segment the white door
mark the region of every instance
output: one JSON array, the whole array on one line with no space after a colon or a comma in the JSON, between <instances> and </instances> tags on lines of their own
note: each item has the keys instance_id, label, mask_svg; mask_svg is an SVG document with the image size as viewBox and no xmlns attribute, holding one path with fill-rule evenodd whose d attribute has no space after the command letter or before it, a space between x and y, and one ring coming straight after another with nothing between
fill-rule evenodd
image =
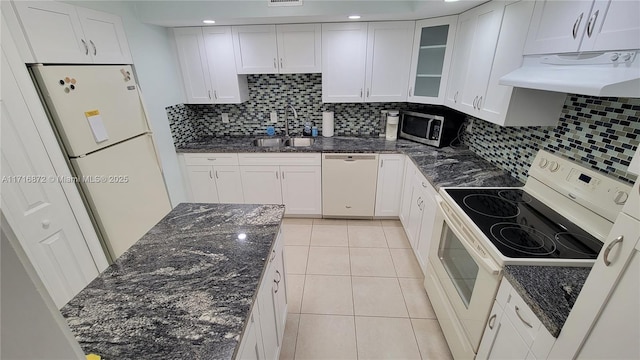
<instances>
[{"instance_id":1,"label":"white door","mask_svg":"<svg viewBox=\"0 0 640 360\"><path fill-rule=\"evenodd\" d=\"M280 73L319 73L322 71L321 64L321 24L300 24L298 25L276 25Z\"/></svg>"},{"instance_id":2,"label":"white door","mask_svg":"<svg viewBox=\"0 0 640 360\"><path fill-rule=\"evenodd\" d=\"M500 2L492 2L473 10L477 19L475 24L474 35L469 56L470 67L465 77L466 79L461 99L461 104L464 109L470 113L470 111L478 112L482 105L487 87L493 62L504 10L504 3Z\"/></svg>"},{"instance_id":3,"label":"white door","mask_svg":"<svg viewBox=\"0 0 640 360\"><path fill-rule=\"evenodd\" d=\"M400 209L400 205L403 189L403 180L405 156L400 154L381 154L379 157L379 165L376 195L375 216L395 217L399 215Z\"/></svg>"},{"instance_id":4,"label":"white door","mask_svg":"<svg viewBox=\"0 0 640 360\"><path fill-rule=\"evenodd\" d=\"M578 52L588 23L593 1L589 0L583 1L570 1L540 0L536 2L530 28L527 38L524 55L569 52Z\"/></svg>"},{"instance_id":5,"label":"white door","mask_svg":"<svg viewBox=\"0 0 640 360\"><path fill-rule=\"evenodd\" d=\"M432 188L430 184L423 184L424 192L424 201L420 229L417 241L417 251L416 255L418 261L421 266L423 271L426 271L428 257L432 240L433 242L433 235L436 217L437 205L436 199L437 193L434 188Z\"/></svg>"},{"instance_id":6,"label":"white door","mask_svg":"<svg viewBox=\"0 0 640 360\"><path fill-rule=\"evenodd\" d=\"M277 277L273 263L269 264L266 272L263 277L264 280L258 294L258 300L260 315L260 323L262 336L262 340L264 345L265 359L277 359L281 343L281 339L278 332L278 293L275 291L279 291L277 281Z\"/></svg>"},{"instance_id":7,"label":"white door","mask_svg":"<svg viewBox=\"0 0 640 360\"><path fill-rule=\"evenodd\" d=\"M364 98L364 92L367 38L367 23L339 23L337 24L322 24L322 102L362 102Z\"/></svg>"},{"instance_id":8,"label":"white door","mask_svg":"<svg viewBox=\"0 0 640 360\"><path fill-rule=\"evenodd\" d=\"M583 40L581 47L581 51L604 51L613 50L636 49L640 49L640 1L618 0L596 0L589 19L587 23L587 32Z\"/></svg>"},{"instance_id":9,"label":"white door","mask_svg":"<svg viewBox=\"0 0 640 360\"><path fill-rule=\"evenodd\" d=\"M213 102L222 104L239 103L247 99L246 78L244 78L244 91L241 91L239 77L236 71L231 27L206 27L202 29L204 40L204 46L206 53L206 62L210 77L210 85L213 90Z\"/></svg>"},{"instance_id":10,"label":"white door","mask_svg":"<svg viewBox=\"0 0 640 360\"><path fill-rule=\"evenodd\" d=\"M397 22L374 22L368 24L365 88L365 102L378 102L395 101L402 102L407 100L407 96L413 37L415 22L411 21Z\"/></svg>"},{"instance_id":11,"label":"white door","mask_svg":"<svg viewBox=\"0 0 640 360\"><path fill-rule=\"evenodd\" d=\"M213 179L213 171L211 166L202 166L192 165L187 167L187 176L192 196L191 201L195 202L212 203L218 203L219 201L215 183Z\"/></svg>"},{"instance_id":12,"label":"white door","mask_svg":"<svg viewBox=\"0 0 640 360\"><path fill-rule=\"evenodd\" d=\"M245 203L250 204L282 204L282 197L280 175L278 166L240 166L242 185Z\"/></svg>"},{"instance_id":13,"label":"white door","mask_svg":"<svg viewBox=\"0 0 640 360\"><path fill-rule=\"evenodd\" d=\"M77 11L84 34L84 39L89 45L89 52L95 64L131 64L132 60L122 21L119 16L84 8L78 7Z\"/></svg>"},{"instance_id":14,"label":"white door","mask_svg":"<svg viewBox=\"0 0 640 360\"><path fill-rule=\"evenodd\" d=\"M213 99L211 88L211 81L207 64L207 57L201 28L173 28L176 43L179 62L186 94L187 103L193 104L212 103Z\"/></svg>"},{"instance_id":15,"label":"white door","mask_svg":"<svg viewBox=\"0 0 640 360\"><path fill-rule=\"evenodd\" d=\"M233 26L232 29L237 74L263 74L278 73L276 30L275 25L253 25L251 26Z\"/></svg>"},{"instance_id":16,"label":"white door","mask_svg":"<svg viewBox=\"0 0 640 360\"><path fill-rule=\"evenodd\" d=\"M28 39L30 46L34 53L36 61L43 63L92 63L89 53L89 45L83 37L82 27L75 7L64 3L52 1L17 1L13 2L22 23L22 28ZM51 35L55 32L55 36Z\"/></svg>"},{"instance_id":17,"label":"white door","mask_svg":"<svg viewBox=\"0 0 640 360\"><path fill-rule=\"evenodd\" d=\"M424 192L420 184L414 180L412 187L411 207L410 209L406 233L414 252L418 252L418 238L422 216L423 207L425 202L424 197Z\"/></svg>"},{"instance_id":18,"label":"white door","mask_svg":"<svg viewBox=\"0 0 640 360\"><path fill-rule=\"evenodd\" d=\"M2 50L2 98L0 102L2 122L1 130L2 138L2 209L24 250L57 306L61 307L98 275L98 271L88 247L72 212L59 182L55 179L56 173L49 159L12 71Z\"/></svg>"},{"instance_id":19,"label":"white door","mask_svg":"<svg viewBox=\"0 0 640 360\"><path fill-rule=\"evenodd\" d=\"M454 44L458 16L452 16L416 21L411 68L409 82L410 86L408 95L409 101L414 102L434 104L443 104L446 90Z\"/></svg>"},{"instance_id":20,"label":"white door","mask_svg":"<svg viewBox=\"0 0 640 360\"><path fill-rule=\"evenodd\" d=\"M493 329L490 329L495 336L491 339L486 339L491 341L485 348L482 342L477 355L479 359L526 359L529 352L528 344L520 337L518 332L507 316L500 314L499 319L493 320ZM486 340L483 336L483 343ZM497 303L494 308L498 307Z\"/></svg>"},{"instance_id":21,"label":"white door","mask_svg":"<svg viewBox=\"0 0 640 360\"><path fill-rule=\"evenodd\" d=\"M69 156L74 157L104 148L148 131L147 121L131 66L105 65L107 66L37 66L33 68L44 97L59 130ZM106 135L106 141L95 136L89 121L94 115L99 115ZM71 82L66 82L67 77Z\"/></svg>"},{"instance_id":22,"label":"white door","mask_svg":"<svg viewBox=\"0 0 640 360\"><path fill-rule=\"evenodd\" d=\"M253 309L245 329L237 359L246 360L261 360L265 359L259 319L259 313L258 304L257 300Z\"/></svg>"},{"instance_id":23,"label":"white door","mask_svg":"<svg viewBox=\"0 0 640 360\"><path fill-rule=\"evenodd\" d=\"M212 170L217 190L218 200L221 203L244 203L244 199L240 169L238 166L215 166Z\"/></svg>"},{"instance_id":24,"label":"white door","mask_svg":"<svg viewBox=\"0 0 640 360\"><path fill-rule=\"evenodd\" d=\"M412 161L409 157L406 157L405 164L405 170L403 175L402 198L400 208L399 217L402 224L406 232L408 226L409 215L411 207L412 187L413 179L415 174L416 168Z\"/></svg>"},{"instance_id":25,"label":"white door","mask_svg":"<svg viewBox=\"0 0 640 360\"><path fill-rule=\"evenodd\" d=\"M470 54L474 38L477 19L473 11L469 11L460 15L458 21L450 71L445 101L445 105L458 110L462 110L461 99L465 90L465 84L466 76L472 65L472 59L470 59Z\"/></svg>"},{"instance_id":26,"label":"white door","mask_svg":"<svg viewBox=\"0 0 640 360\"><path fill-rule=\"evenodd\" d=\"M320 166L280 166L282 185L282 198L285 205L285 214L301 214L318 215L322 214L322 187L321 183L322 179Z\"/></svg>"},{"instance_id":27,"label":"white door","mask_svg":"<svg viewBox=\"0 0 640 360\"><path fill-rule=\"evenodd\" d=\"M113 260L117 258L136 242L171 210L171 207L150 133L96 152L81 158L72 159L72 164L80 176L90 176L96 180L80 182L102 233L107 240Z\"/></svg>"}]
</instances>

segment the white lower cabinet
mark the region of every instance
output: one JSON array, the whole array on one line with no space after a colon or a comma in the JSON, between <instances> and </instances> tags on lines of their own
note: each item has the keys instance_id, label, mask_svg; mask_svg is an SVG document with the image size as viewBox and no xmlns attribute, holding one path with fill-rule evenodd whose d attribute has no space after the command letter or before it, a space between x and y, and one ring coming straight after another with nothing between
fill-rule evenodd
<instances>
[{"instance_id":1,"label":"white lower cabinet","mask_svg":"<svg viewBox=\"0 0 640 360\"><path fill-rule=\"evenodd\" d=\"M297 154L266 154L256 153L254 154L239 154L239 159L245 203L270 204L285 204L285 215L322 215L321 157L319 153Z\"/></svg>"},{"instance_id":2,"label":"white lower cabinet","mask_svg":"<svg viewBox=\"0 0 640 360\"><path fill-rule=\"evenodd\" d=\"M225 203L244 203L244 198L239 167L236 154L186 154L184 158L190 195L190 200L194 202Z\"/></svg>"},{"instance_id":3,"label":"white lower cabinet","mask_svg":"<svg viewBox=\"0 0 640 360\"><path fill-rule=\"evenodd\" d=\"M555 339L547 330L541 322L507 280L503 278L478 349L476 359L546 359L554 343Z\"/></svg>"},{"instance_id":4,"label":"white lower cabinet","mask_svg":"<svg viewBox=\"0 0 640 360\"><path fill-rule=\"evenodd\" d=\"M381 154L379 157L379 164L376 193L375 212L375 217L396 217L400 214L400 209L405 161L406 156L402 154Z\"/></svg>"},{"instance_id":5,"label":"white lower cabinet","mask_svg":"<svg viewBox=\"0 0 640 360\"><path fill-rule=\"evenodd\" d=\"M287 313L287 300L286 296L287 286L284 265L284 250L282 234L279 234L268 262L250 317L245 329L243 337L240 343L237 359L278 359L282 344Z\"/></svg>"},{"instance_id":6,"label":"white lower cabinet","mask_svg":"<svg viewBox=\"0 0 640 360\"><path fill-rule=\"evenodd\" d=\"M405 161L405 165L403 177L403 183L399 216L400 220L406 230L408 223L411 206L412 187L413 177L417 169L410 158L406 157Z\"/></svg>"},{"instance_id":7,"label":"white lower cabinet","mask_svg":"<svg viewBox=\"0 0 640 360\"><path fill-rule=\"evenodd\" d=\"M437 192L429 183L425 182L420 184L423 186L423 198L424 202L422 208L422 216L419 235L418 234L416 257L423 271L426 271L426 266L432 239L436 216L437 206L436 198Z\"/></svg>"}]
</instances>

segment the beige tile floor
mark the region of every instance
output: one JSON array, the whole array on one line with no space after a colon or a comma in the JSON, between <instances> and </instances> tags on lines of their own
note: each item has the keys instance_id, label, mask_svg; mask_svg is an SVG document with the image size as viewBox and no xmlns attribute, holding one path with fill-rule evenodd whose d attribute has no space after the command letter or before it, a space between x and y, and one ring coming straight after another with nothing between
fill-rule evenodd
<instances>
[{"instance_id":1,"label":"beige tile floor","mask_svg":"<svg viewBox=\"0 0 640 360\"><path fill-rule=\"evenodd\" d=\"M280 359L451 359L451 355L423 286L423 275L399 221L391 220L361 220L285 219L283 227L285 246L286 267L288 275L288 316Z\"/></svg>"}]
</instances>

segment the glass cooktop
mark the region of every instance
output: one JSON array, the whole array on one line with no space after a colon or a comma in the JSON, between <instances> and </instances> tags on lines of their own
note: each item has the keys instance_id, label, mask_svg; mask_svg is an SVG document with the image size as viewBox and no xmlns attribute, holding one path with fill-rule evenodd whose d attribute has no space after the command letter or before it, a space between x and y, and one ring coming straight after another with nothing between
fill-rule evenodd
<instances>
[{"instance_id":1,"label":"glass cooktop","mask_svg":"<svg viewBox=\"0 0 640 360\"><path fill-rule=\"evenodd\" d=\"M523 190L510 188L504 189L465 189L447 188L445 190L476 225L504 256L512 258L547 258L570 259L596 259L603 244L594 237L527 193Z\"/></svg>"}]
</instances>

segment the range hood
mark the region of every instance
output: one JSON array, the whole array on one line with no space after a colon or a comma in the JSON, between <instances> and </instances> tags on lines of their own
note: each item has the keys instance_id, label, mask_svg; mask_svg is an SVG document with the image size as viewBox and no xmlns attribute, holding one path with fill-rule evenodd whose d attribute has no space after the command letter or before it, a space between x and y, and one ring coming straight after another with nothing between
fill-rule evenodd
<instances>
[{"instance_id":1,"label":"range hood","mask_svg":"<svg viewBox=\"0 0 640 360\"><path fill-rule=\"evenodd\" d=\"M502 85L566 93L610 97L640 97L640 58L637 51L620 51L616 52L524 56L522 67L503 76L498 82Z\"/></svg>"}]
</instances>

